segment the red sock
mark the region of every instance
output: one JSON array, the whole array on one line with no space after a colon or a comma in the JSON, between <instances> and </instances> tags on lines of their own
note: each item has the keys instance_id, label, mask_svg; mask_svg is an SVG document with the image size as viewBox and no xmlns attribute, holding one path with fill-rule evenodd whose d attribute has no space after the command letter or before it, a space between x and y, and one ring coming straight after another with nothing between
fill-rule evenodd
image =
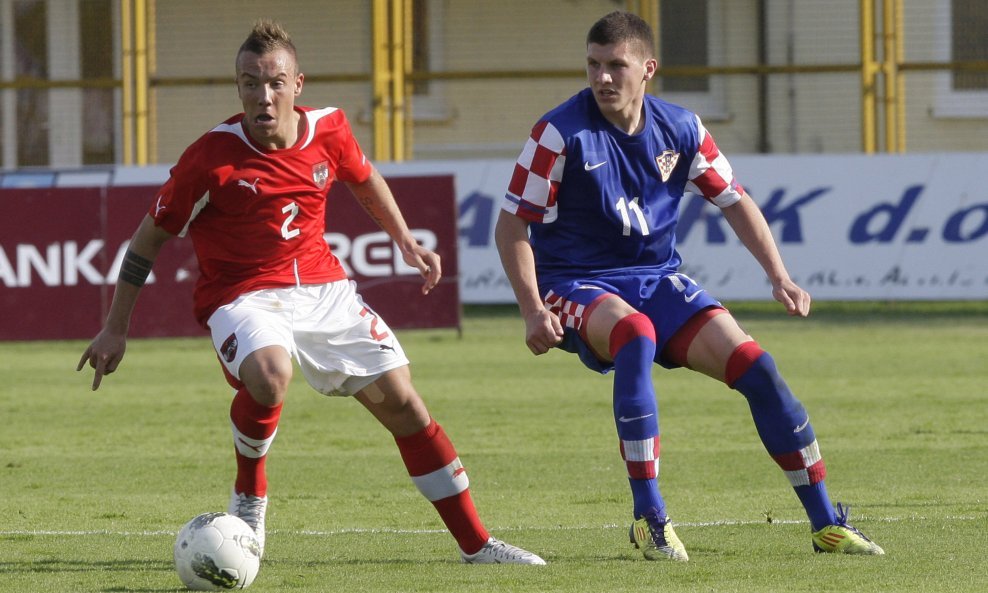
<instances>
[{"instance_id":1,"label":"red sock","mask_svg":"<svg viewBox=\"0 0 988 593\"><path fill-rule=\"evenodd\" d=\"M478 515L468 489L469 483L466 473L451 442L441 427L433 419L428 426L418 433L395 439L404 462L413 481L423 495L433 503L443 521L463 551L468 554L476 553L486 544L489 536Z\"/></svg>"},{"instance_id":2,"label":"red sock","mask_svg":"<svg viewBox=\"0 0 988 593\"><path fill-rule=\"evenodd\" d=\"M270 407L257 403L245 388L241 388L236 394L231 404L230 417L231 417L238 470L235 485L235 492L259 496L266 496L267 484L265 465L266 454L275 437L282 404Z\"/></svg>"}]
</instances>

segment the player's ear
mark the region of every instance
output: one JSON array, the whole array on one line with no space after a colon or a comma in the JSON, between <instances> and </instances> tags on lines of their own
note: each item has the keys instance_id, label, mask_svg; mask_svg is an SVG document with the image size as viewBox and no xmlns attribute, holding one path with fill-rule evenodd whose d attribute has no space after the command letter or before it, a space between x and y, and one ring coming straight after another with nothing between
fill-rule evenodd
<instances>
[{"instance_id":1,"label":"player's ear","mask_svg":"<svg viewBox=\"0 0 988 593\"><path fill-rule=\"evenodd\" d=\"M294 94L296 97L300 95L303 87L304 76L302 73L298 73L295 81L295 85Z\"/></svg>"},{"instance_id":2,"label":"player's ear","mask_svg":"<svg viewBox=\"0 0 988 593\"><path fill-rule=\"evenodd\" d=\"M647 82L653 78L657 72L658 65L656 58L650 58L645 61L644 76L644 81Z\"/></svg>"}]
</instances>

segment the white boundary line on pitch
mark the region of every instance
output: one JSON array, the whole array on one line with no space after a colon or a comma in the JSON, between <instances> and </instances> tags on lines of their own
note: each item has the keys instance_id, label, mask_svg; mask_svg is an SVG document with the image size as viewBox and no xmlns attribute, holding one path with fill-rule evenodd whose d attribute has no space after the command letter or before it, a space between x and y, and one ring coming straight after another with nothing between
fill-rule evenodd
<instances>
[{"instance_id":1,"label":"white boundary line on pitch","mask_svg":"<svg viewBox=\"0 0 988 593\"><path fill-rule=\"evenodd\" d=\"M133 531L89 530L0 530L0 536L94 536L150 537L170 535L175 536L178 531L162 530ZM330 536L354 534L386 534L409 535L448 533L445 529L396 529L374 528L344 528L335 530L269 530L268 534L283 534L313 536ZM491 529L495 532L566 531L603 529L628 529L624 525L608 524L599 526L537 527L503 527ZM701 528L705 527L744 526L769 524L768 520L719 520L707 522L674 522L675 526ZM888 523L908 521L929 521L929 518L920 516L904 517L859 517L866 522L879 522ZM939 519L943 521L967 521L982 520L984 517L968 516L949 516ZM790 525L807 524L806 520L779 520L771 521L771 525Z\"/></svg>"}]
</instances>

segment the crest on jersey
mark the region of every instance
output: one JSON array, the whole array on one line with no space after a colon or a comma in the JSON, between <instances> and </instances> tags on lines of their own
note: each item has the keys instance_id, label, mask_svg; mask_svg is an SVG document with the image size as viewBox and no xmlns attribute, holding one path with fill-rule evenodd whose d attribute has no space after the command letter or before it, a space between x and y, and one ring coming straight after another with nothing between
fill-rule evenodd
<instances>
[{"instance_id":1,"label":"crest on jersey","mask_svg":"<svg viewBox=\"0 0 988 593\"><path fill-rule=\"evenodd\" d=\"M234 332L225 340L220 348L220 353L228 363L233 362L236 356L238 348L238 340L236 335Z\"/></svg>"},{"instance_id":2,"label":"crest on jersey","mask_svg":"<svg viewBox=\"0 0 988 593\"><path fill-rule=\"evenodd\" d=\"M313 164L312 173L313 180L319 189L321 189L325 187L329 179L328 162L324 161L314 165Z\"/></svg>"},{"instance_id":3,"label":"crest on jersey","mask_svg":"<svg viewBox=\"0 0 988 593\"><path fill-rule=\"evenodd\" d=\"M656 162L659 169L662 181L667 182L678 161L680 154L671 149L663 151L659 156L655 157Z\"/></svg>"}]
</instances>

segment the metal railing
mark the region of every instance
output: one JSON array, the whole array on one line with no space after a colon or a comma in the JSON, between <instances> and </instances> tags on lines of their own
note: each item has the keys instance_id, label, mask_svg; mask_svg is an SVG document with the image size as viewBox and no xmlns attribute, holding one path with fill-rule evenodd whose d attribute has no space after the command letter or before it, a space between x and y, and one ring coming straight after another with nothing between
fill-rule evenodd
<instances>
[{"instance_id":1,"label":"metal railing","mask_svg":"<svg viewBox=\"0 0 988 593\"><path fill-rule=\"evenodd\" d=\"M903 56L903 0L859 0L860 58L858 63L719 66L707 67L662 67L659 77L734 76L767 76L796 74L859 73L862 153L880 152L899 153L907 151L904 73L924 72L988 72L988 61L942 62L905 62ZM384 161L403 161L414 156L411 86L420 81L461 81L507 79L542 79L583 78L583 71L576 69L414 71L411 58L412 0L371 0L371 71L366 73L306 75L306 82L345 83L367 83L371 89L372 158ZM168 77L155 75L155 0L119 0L121 77L117 79L53 80L19 77L12 80L0 80L0 89L118 88L121 92L119 161L124 165L154 163L156 117L153 98L154 89L187 86L227 85L232 81L227 77ZM655 23L658 18L659 0L628 0L627 7Z\"/></svg>"}]
</instances>

